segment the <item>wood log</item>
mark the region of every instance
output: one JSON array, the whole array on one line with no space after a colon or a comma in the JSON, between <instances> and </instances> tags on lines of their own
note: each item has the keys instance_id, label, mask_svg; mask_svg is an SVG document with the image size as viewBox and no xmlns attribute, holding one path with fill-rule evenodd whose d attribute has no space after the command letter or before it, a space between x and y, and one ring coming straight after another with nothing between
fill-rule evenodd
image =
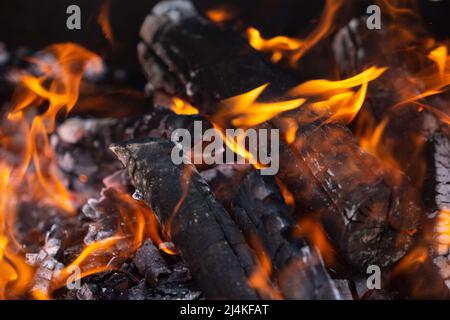
<instances>
[{"instance_id":1,"label":"wood log","mask_svg":"<svg viewBox=\"0 0 450 320\"><path fill-rule=\"evenodd\" d=\"M280 143L280 170L278 176L293 194L299 214L310 213L320 216L330 236L348 262L357 268L363 269L370 264L389 266L404 255L412 243L412 235L415 230L418 212L410 192L403 196L404 186L399 187L388 178L399 173L386 172L378 160L361 149L349 130L340 124L309 123L304 115L303 110L294 115L300 121L295 143L289 145ZM271 83L260 98L266 101L274 100L287 90L297 84L293 76L269 63L234 31L214 25L199 16L189 1L164 1L157 5L146 19L141 30L142 41L138 48L141 63L149 81L155 89L186 98L207 115L216 111L219 100L245 92L265 83ZM281 115L263 126L283 129Z\"/></svg>"},{"instance_id":2,"label":"wood log","mask_svg":"<svg viewBox=\"0 0 450 320\"><path fill-rule=\"evenodd\" d=\"M272 262L273 272L272 277L285 298L290 299L308 300L323 299L341 299L339 292L325 269L321 258L313 247L308 244L304 239L293 237L297 226L291 215L291 208L285 204L280 191L273 176L261 176L258 171L254 171L244 178L233 203L232 216L249 241L255 236L261 243L262 247Z\"/></svg>"},{"instance_id":3,"label":"wood log","mask_svg":"<svg viewBox=\"0 0 450 320\"><path fill-rule=\"evenodd\" d=\"M134 185L143 195L144 200L154 211L160 220L163 230L175 244L185 262L189 265L194 279L207 298L250 299L256 299L259 295L247 284L247 279L251 272L254 262L254 258L242 234L223 207L215 201L208 186L198 173L193 165L175 165L171 160L171 154L174 144L170 141L158 139L150 139L143 141L131 142L111 145L111 149L127 168Z\"/></svg>"}]
</instances>

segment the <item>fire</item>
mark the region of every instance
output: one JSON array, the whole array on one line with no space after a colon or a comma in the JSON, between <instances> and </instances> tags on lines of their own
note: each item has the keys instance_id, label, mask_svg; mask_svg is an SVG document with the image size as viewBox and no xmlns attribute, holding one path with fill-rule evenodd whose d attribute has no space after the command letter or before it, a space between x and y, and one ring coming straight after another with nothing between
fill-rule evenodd
<instances>
[{"instance_id":1,"label":"fire","mask_svg":"<svg viewBox=\"0 0 450 320\"><path fill-rule=\"evenodd\" d=\"M446 45L441 45L431 51L427 57L436 64L430 68L425 68L414 74L412 76L409 80L410 86L398 89L399 102L394 106L397 106L412 102L416 102L425 98L442 93L445 88L450 85L450 59Z\"/></svg>"},{"instance_id":2,"label":"fire","mask_svg":"<svg viewBox=\"0 0 450 320\"><path fill-rule=\"evenodd\" d=\"M225 121L224 119L230 119L233 126L246 128L254 126L264 122L283 112L295 109L301 106L306 100L302 98L291 99L275 102L256 102L257 99L267 87L268 83L242 94L223 101L223 108L212 118L213 122L218 123Z\"/></svg>"},{"instance_id":3,"label":"fire","mask_svg":"<svg viewBox=\"0 0 450 320\"><path fill-rule=\"evenodd\" d=\"M369 82L374 80L382 75L386 68L371 67L355 76L344 80L336 81L332 81L323 79L317 80L312 80L302 84L289 91L290 96L302 96L317 100L311 103L311 108L320 114L332 113L328 121L339 120L347 123L351 122L358 113L364 102ZM353 91L352 89L359 86L359 91Z\"/></svg>"},{"instance_id":4,"label":"fire","mask_svg":"<svg viewBox=\"0 0 450 320\"><path fill-rule=\"evenodd\" d=\"M143 203L134 199L129 195L121 190L109 189L108 196L114 203L120 214L120 221L117 232L112 236L86 245L76 259L63 269L56 273L52 281L52 291L64 286L69 281L74 281L97 273L115 270L120 266L120 262L129 257L140 247L146 237L149 236L155 244L163 244L159 233L157 221L153 212ZM74 274L74 270L79 270L78 274ZM48 291L46 295L51 294ZM171 253L170 249L167 252Z\"/></svg>"},{"instance_id":5,"label":"fire","mask_svg":"<svg viewBox=\"0 0 450 320\"><path fill-rule=\"evenodd\" d=\"M176 97L172 97L171 100L170 108L174 113L179 114L186 115L190 115L199 114L199 110L190 104L186 101Z\"/></svg>"},{"instance_id":6,"label":"fire","mask_svg":"<svg viewBox=\"0 0 450 320\"><path fill-rule=\"evenodd\" d=\"M442 45L433 50L429 53L428 58L434 62L437 66L441 77L444 77L448 58L447 46Z\"/></svg>"},{"instance_id":7,"label":"fire","mask_svg":"<svg viewBox=\"0 0 450 320\"><path fill-rule=\"evenodd\" d=\"M289 190L286 185L283 184L281 180L277 177L275 177L277 184L280 189L281 193L286 204L287 204L292 207L296 206L295 205L295 200L293 195Z\"/></svg>"},{"instance_id":8,"label":"fire","mask_svg":"<svg viewBox=\"0 0 450 320\"><path fill-rule=\"evenodd\" d=\"M111 26L109 18L110 9L111 5L111 0L106 0L102 3L98 17L98 24L99 24L106 39L112 44L114 43L114 40Z\"/></svg>"},{"instance_id":9,"label":"fire","mask_svg":"<svg viewBox=\"0 0 450 320\"><path fill-rule=\"evenodd\" d=\"M206 13L207 18L213 22L217 23L221 23L226 22L233 19L236 15L236 14L231 8L224 6L220 7L214 8L207 10Z\"/></svg>"},{"instance_id":10,"label":"fire","mask_svg":"<svg viewBox=\"0 0 450 320\"><path fill-rule=\"evenodd\" d=\"M283 57L288 57L291 64L295 65L302 56L329 33L332 27L334 19L339 9L343 5L343 0L327 0L325 6L322 16L316 28L303 40L293 38L285 36L278 36L268 39L264 39L261 35L260 31L251 27L246 30L246 35L251 46L257 50L264 52L268 52L272 53L271 59L274 63L279 62Z\"/></svg>"},{"instance_id":11,"label":"fire","mask_svg":"<svg viewBox=\"0 0 450 320\"><path fill-rule=\"evenodd\" d=\"M248 279L248 283L250 287L254 289L258 292L263 296L272 299L280 300L282 297L281 293L273 286L270 280L272 273L272 265L270 259L264 249L260 241L256 237L252 237L251 242L256 255L258 259L257 264L255 269Z\"/></svg>"},{"instance_id":12,"label":"fire","mask_svg":"<svg viewBox=\"0 0 450 320\"><path fill-rule=\"evenodd\" d=\"M450 246L450 208L443 208L439 212L435 228L435 247L438 254L443 255L448 253Z\"/></svg>"},{"instance_id":13,"label":"fire","mask_svg":"<svg viewBox=\"0 0 450 320\"><path fill-rule=\"evenodd\" d=\"M325 265L330 266L334 266L336 259L336 252L322 227L319 222L309 218L302 218L298 223L298 228L296 229L295 236L302 237L306 237L319 251L324 259Z\"/></svg>"},{"instance_id":14,"label":"fire","mask_svg":"<svg viewBox=\"0 0 450 320\"><path fill-rule=\"evenodd\" d=\"M56 161L47 137L55 128L55 120L60 111L69 112L74 106L78 98L80 84L83 74L88 67L99 70L101 63L100 58L93 53L76 45L68 43L54 45L42 52L42 56L28 59L40 70L38 75L23 71L20 77L18 87L13 96L11 111L6 115L0 136L1 150L3 157L0 163L0 298L17 297L25 293L31 282L33 271L24 261L23 249L14 236L15 209L18 202L28 196L37 201L41 201L62 209L68 213L74 213L71 196L60 179L55 165ZM41 115L35 111L39 108L47 107Z\"/></svg>"},{"instance_id":15,"label":"fire","mask_svg":"<svg viewBox=\"0 0 450 320\"><path fill-rule=\"evenodd\" d=\"M396 265L392 271L392 275L395 276L400 274L406 272L413 270L424 263L428 257L428 251L425 246L420 246L413 250L400 260L400 262Z\"/></svg>"}]
</instances>

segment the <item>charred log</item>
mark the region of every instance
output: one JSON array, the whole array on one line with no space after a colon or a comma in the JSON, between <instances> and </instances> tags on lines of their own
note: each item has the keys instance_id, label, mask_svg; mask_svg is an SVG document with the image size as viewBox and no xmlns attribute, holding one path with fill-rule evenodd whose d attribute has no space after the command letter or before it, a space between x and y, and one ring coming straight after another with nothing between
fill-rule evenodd
<instances>
[{"instance_id":1,"label":"charred log","mask_svg":"<svg viewBox=\"0 0 450 320\"><path fill-rule=\"evenodd\" d=\"M293 234L297 226L291 215L291 210L285 203L275 181L272 176L262 176L255 170L243 180L233 204L232 216L250 242L253 236L261 241L262 247L273 263L274 272L272 276L286 299L342 299L336 287L327 272L320 257L314 248L310 246L302 239L296 239Z\"/></svg>"},{"instance_id":2,"label":"charred log","mask_svg":"<svg viewBox=\"0 0 450 320\"><path fill-rule=\"evenodd\" d=\"M183 259L189 266L196 282L208 298L254 299L258 297L254 290L247 285L247 278L251 271L254 262L252 254L239 230L222 206L215 201L207 185L192 165L175 165L171 160L171 152L174 145L170 141L150 139L145 141L114 144L111 148L118 157L127 168L137 189L143 194L144 201L154 210L160 220L164 231L176 245Z\"/></svg>"}]
</instances>

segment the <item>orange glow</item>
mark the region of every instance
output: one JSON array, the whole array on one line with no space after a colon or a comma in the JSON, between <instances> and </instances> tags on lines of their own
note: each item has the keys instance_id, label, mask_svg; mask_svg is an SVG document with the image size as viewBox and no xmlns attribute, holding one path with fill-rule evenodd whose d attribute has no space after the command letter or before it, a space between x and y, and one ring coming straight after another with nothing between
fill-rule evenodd
<instances>
[{"instance_id":1,"label":"orange glow","mask_svg":"<svg viewBox=\"0 0 450 320\"><path fill-rule=\"evenodd\" d=\"M58 272L52 282L52 289L54 290L64 286L68 279L72 281L86 277L90 275L102 272L116 270L120 265L120 261L129 257L139 248L146 237L150 236L155 244L161 244L162 242L158 229L156 220L153 212L143 203L134 199L125 192L114 189L110 189L108 196L120 213L120 222L118 225L118 230L115 235L86 245L78 257L62 270ZM77 267L80 272L75 278L73 272Z\"/></svg>"},{"instance_id":2,"label":"orange glow","mask_svg":"<svg viewBox=\"0 0 450 320\"><path fill-rule=\"evenodd\" d=\"M450 247L450 209L444 208L440 210L437 220L435 228L435 237L434 241L436 250L437 250L438 254L442 255L447 254Z\"/></svg>"},{"instance_id":3,"label":"orange glow","mask_svg":"<svg viewBox=\"0 0 450 320\"><path fill-rule=\"evenodd\" d=\"M257 264L255 269L249 277L248 282L249 286L259 292L262 296L266 298L278 300L282 299L282 295L272 284L270 280L272 273L272 265L270 259L264 249L260 241L256 237L252 237L251 242L253 248L256 255L258 259Z\"/></svg>"},{"instance_id":4,"label":"orange glow","mask_svg":"<svg viewBox=\"0 0 450 320\"><path fill-rule=\"evenodd\" d=\"M171 97L172 103L170 106L170 108L174 113L182 115L192 115L197 114L199 113L198 109L193 106L187 102L179 98L175 97L173 97L172 99Z\"/></svg>"},{"instance_id":5,"label":"orange glow","mask_svg":"<svg viewBox=\"0 0 450 320\"><path fill-rule=\"evenodd\" d=\"M391 275L395 276L402 273L407 272L416 268L425 262L428 257L428 253L427 249L423 246L421 246L413 250L400 260L400 261L394 268Z\"/></svg>"},{"instance_id":6,"label":"orange glow","mask_svg":"<svg viewBox=\"0 0 450 320\"><path fill-rule=\"evenodd\" d=\"M360 144L362 148L371 153L374 155L379 156L379 148L382 136L387 124L388 124L388 118L385 118L380 124L376 126L375 130L373 132L369 132L364 136L360 137Z\"/></svg>"},{"instance_id":7,"label":"orange glow","mask_svg":"<svg viewBox=\"0 0 450 320\"><path fill-rule=\"evenodd\" d=\"M397 90L399 101L395 106L403 105L404 104L421 100L428 97L442 93L446 87L450 85L450 57L446 46L442 45L428 53L428 58L436 64L430 68L425 68L414 74L408 79L410 85L399 88Z\"/></svg>"},{"instance_id":8,"label":"orange glow","mask_svg":"<svg viewBox=\"0 0 450 320\"><path fill-rule=\"evenodd\" d=\"M230 8L223 6L224 7L212 8L214 9L209 9L206 13L207 18L213 22L217 23L221 23L226 22L233 19L234 18L236 14Z\"/></svg>"},{"instance_id":9,"label":"orange glow","mask_svg":"<svg viewBox=\"0 0 450 320\"><path fill-rule=\"evenodd\" d=\"M296 229L295 236L302 237L306 237L320 252L324 260L326 266L334 266L336 259L336 252L325 233L320 223L312 219L308 218L302 218L298 223L298 228Z\"/></svg>"},{"instance_id":10,"label":"orange glow","mask_svg":"<svg viewBox=\"0 0 450 320\"><path fill-rule=\"evenodd\" d=\"M295 65L302 56L310 49L328 34L332 27L335 16L339 9L343 5L343 0L327 0L325 6L323 13L317 26L306 38L302 40L284 36L278 36L268 39L264 39L261 34L257 29L251 27L247 29L246 34L247 37L251 46L257 50L264 52L271 52L272 54L271 60L275 63L279 61L284 57L288 57L291 64Z\"/></svg>"},{"instance_id":11,"label":"orange glow","mask_svg":"<svg viewBox=\"0 0 450 320\"><path fill-rule=\"evenodd\" d=\"M292 207L296 206L295 205L295 200L293 195L289 190L282 182L278 177L275 177L278 187L279 187L283 197L285 203Z\"/></svg>"},{"instance_id":12,"label":"orange glow","mask_svg":"<svg viewBox=\"0 0 450 320\"><path fill-rule=\"evenodd\" d=\"M111 4L111 0L106 0L102 3L98 17L98 22L106 39L110 42L111 46L114 42L114 40L111 26L109 16Z\"/></svg>"}]
</instances>

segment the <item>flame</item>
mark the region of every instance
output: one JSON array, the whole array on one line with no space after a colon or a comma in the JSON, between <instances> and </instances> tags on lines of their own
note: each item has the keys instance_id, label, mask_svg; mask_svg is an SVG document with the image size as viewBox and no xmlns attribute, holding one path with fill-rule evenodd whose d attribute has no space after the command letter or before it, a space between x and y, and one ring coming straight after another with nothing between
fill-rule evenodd
<instances>
[{"instance_id":1,"label":"flame","mask_svg":"<svg viewBox=\"0 0 450 320\"><path fill-rule=\"evenodd\" d=\"M295 236L300 237L304 237L307 239L318 249L322 256L327 267L328 266L334 266L336 259L336 252L333 246L327 236L320 223L310 218L302 218L298 223L298 227L295 231Z\"/></svg>"},{"instance_id":2,"label":"flame","mask_svg":"<svg viewBox=\"0 0 450 320\"><path fill-rule=\"evenodd\" d=\"M344 121L347 123L351 122L358 113L364 102L369 82L374 80L382 75L386 68L372 67L348 79L337 81L332 81L323 79L317 80L312 80L302 84L290 90L289 94L292 96L304 96L314 98L320 100L311 103L311 108L320 114L332 112L329 121L336 120ZM355 92L351 89L360 86L359 90Z\"/></svg>"},{"instance_id":3,"label":"flame","mask_svg":"<svg viewBox=\"0 0 450 320\"><path fill-rule=\"evenodd\" d=\"M434 62L437 68L425 68L414 74L409 79L409 85L396 89L399 97L399 102L394 105L394 107L424 99L428 97L442 93L446 87L450 85L450 58L446 45L441 45L430 52L427 57Z\"/></svg>"},{"instance_id":4,"label":"flame","mask_svg":"<svg viewBox=\"0 0 450 320\"><path fill-rule=\"evenodd\" d=\"M434 62L437 66L441 77L444 77L448 58L447 46L442 45L433 50L429 53L428 58Z\"/></svg>"},{"instance_id":5,"label":"flame","mask_svg":"<svg viewBox=\"0 0 450 320\"><path fill-rule=\"evenodd\" d=\"M184 115L192 115L199 114L199 110L187 102L179 98L175 97L171 98L171 102L172 102L169 108L175 113L177 114Z\"/></svg>"},{"instance_id":6,"label":"flame","mask_svg":"<svg viewBox=\"0 0 450 320\"><path fill-rule=\"evenodd\" d=\"M419 246L413 250L401 259L392 271L392 276L396 276L402 273L408 272L415 269L426 261L428 257L428 250L423 246Z\"/></svg>"},{"instance_id":7,"label":"flame","mask_svg":"<svg viewBox=\"0 0 450 320\"><path fill-rule=\"evenodd\" d=\"M275 177L277 184L280 189L281 193L286 204L287 204L292 207L296 206L295 205L295 200L293 195L289 190L285 184L277 177Z\"/></svg>"},{"instance_id":8,"label":"flame","mask_svg":"<svg viewBox=\"0 0 450 320\"><path fill-rule=\"evenodd\" d=\"M291 64L295 65L302 56L329 33L332 27L336 15L339 9L343 5L343 0L327 0L325 6L323 13L317 26L304 40L297 39L285 36L278 36L268 39L264 39L261 35L260 31L252 27L248 28L246 31L246 35L251 46L259 51L272 53L271 60L275 63L279 62L284 57L288 57Z\"/></svg>"},{"instance_id":9,"label":"flame","mask_svg":"<svg viewBox=\"0 0 450 320\"><path fill-rule=\"evenodd\" d=\"M102 4L100 8L100 11L97 20L100 26L105 37L110 43L111 45L114 43L114 39L110 22L109 17L110 10L111 6L111 0L105 0Z\"/></svg>"},{"instance_id":10,"label":"flame","mask_svg":"<svg viewBox=\"0 0 450 320\"><path fill-rule=\"evenodd\" d=\"M134 199L122 190L114 189L109 189L108 197L114 202L114 207L118 209L120 216L120 222L118 225L118 230L115 235L86 245L78 257L53 277L51 289L55 290L65 285L68 280L73 281L98 273L115 270L120 266L120 262L129 257L141 246L146 236L150 236L153 242L159 245L162 241L159 234L157 221L154 214L151 209L141 202ZM72 270L80 270L78 275L74 276Z\"/></svg>"},{"instance_id":11,"label":"flame","mask_svg":"<svg viewBox=\"0 0 450 320\"><path fill-rule=\"evenodd\" d=\"M272 265L271 261L262 245L260 240L254 236L250 237L250 241L258 260L255 269L252 273L248 279L248 283L250 287L254 289L258 292L264 297L268 297L270 299L281 300L282 296L280 292L273 286L270 280L272 273Z\"/></svg>"},{"instance_id":12,"label":"flame","mask_svg":"<svg viewBox=\"0 0 450 320\"><path fill-rule=\"evenodd\" d=\"M302 98L291 99L275 102L256 102L257 99L267 87L268 83L242 94L233 97L223 101L223 107L219 112L215 114L212 120L216 123L220 123L227 120L224 119L231 119L231 125L238 127L251 127L264 122L283 112L289 111L300 107L306 100Z\"/></svg>"},{"instance_id":13,"label":"flame","mask_svg":"<svg viewBox=\"0 0 450 320\"><path fill-rule=\"evenodd\" d=\"M436 250L439 254L443 255L448 253L450 246L450 208L442 208L439 213L438 216L435 228L435 233L436 235L434 240Z\"/></svg>"},{"instance_id":14,"label":"flame","mask_svg":"<svg viewBox=\"0 0 450 320\"><path fill-rule=\"evenodd\" d=\"M246 35L248 39L250 45L254 48L259 51L268 52L272 52L271 61L275 63L280 61L285 53L298 50L304 45L303 41L285 36L278 36L268 39L264 39L261 35L260 31L250 26L246 31Z\"/></svg>"},{"instance_id":15,"label":"flame","mask_svg":"<svg viewBox=\"0 0 450 320\"><path fill-rule=\"evenodd\" d=\"M236 15L236 14L231 8L224 6L220 6L222 7L213 8L206 11L206 14L207 18L213 22L218 23L223 23L233 19Z\"/></svg>"},{"instance_id":16,"label":"flame","mask_svg":"<svg viewBox=\"0 0 450 320\"><path fill-rule=\"evenodd\" d=\"M3 120L4 124L0 133L1 150L3 157L0 163L0 299L18 297L27 291L31 282L33 271L25 262L22 245L15 239L14 232L16 206L18 202L29 197L36 201L41 201L59 208L70 214L74 213L71 196L60 179L56 167L55 157L48 141L48 134L54 131L56 117L60 111L69 112L74 106L78 98L80 84L84 71L89 67L97 70L102 63L95 54L74 44L66 43L51 46L42 52L42 56L29 58L29 61L37 67L38 75L25 71L21 73L18 86L14 93L10 111ZM36 115L37 107L46 107L45 112Z\"/></svg>"}]
</instances>

